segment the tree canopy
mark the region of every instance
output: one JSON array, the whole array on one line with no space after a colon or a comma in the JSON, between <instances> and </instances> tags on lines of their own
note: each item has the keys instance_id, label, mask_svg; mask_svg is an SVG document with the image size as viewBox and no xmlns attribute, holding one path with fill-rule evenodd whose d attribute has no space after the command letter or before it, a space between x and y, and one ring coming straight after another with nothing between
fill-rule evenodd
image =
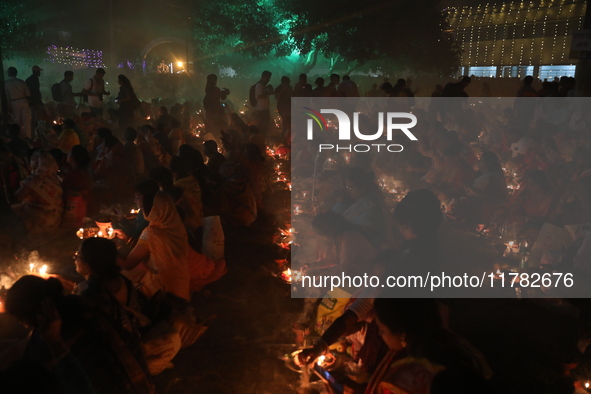
<instances>
[{"instance_id":1,"label":"tree canopy","mask_svg":"<svg viewBox=\"0 0 591 394\"><path fill-rule=\"evenodd\" d=\"M2 54L4 58L8 58L14 56L19 53L30 49L39 45L39 41L40 33L37 32L33 23L28 20L25 16L24 8L23 4L12 1L0 1L0 44L2 47Z\"/></svg>"},{"instance_id":2,"label":"tree canopy","mask_svg":"<svg viewBox=\"0 0 591 394\"><path fill-rule=\"evenodd\" d=\"M316 51L332 61L331 67L339 65L345 71L369 66L393 69L408 69L444 75L451 75L459 66L459 47L446 32L446 17L439 8L437 0L370 0L362 2L355 0L343 0L337 3L331 0L274 0L260 1L253 5L234 0L223 0L203 5L195 15L195 36L198 52L211 61L233 66L232 56L245 58L259 58L272 55L275 59L295 54L300 55L302 64Z\"/></svg>"}]
</instances>

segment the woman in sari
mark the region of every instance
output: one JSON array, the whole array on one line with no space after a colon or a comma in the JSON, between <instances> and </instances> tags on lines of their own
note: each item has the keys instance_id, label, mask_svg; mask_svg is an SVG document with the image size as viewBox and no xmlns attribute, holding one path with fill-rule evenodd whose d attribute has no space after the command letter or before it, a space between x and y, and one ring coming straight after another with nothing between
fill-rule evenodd
<instances>
[{"instance_id":1,"label":"woman in sari","mask_svg":"<svg viewBox=\"0 0 591 394\"><path fill-rule=\"evenodd\" d=\"M374 303L377 324L380 330L380 334L390 351L384 358L374 373L364 394L430 394L433 379L443 371L457 376L458 382L467 379L478 381L481 388L486 386L486 380L492 374L482 355L465 340L443 328L436 301L427 299L394 299L378 298ZM446 386L454 387L454 382L447 382ZM451 390L444 392L455 392Z\"/></svg>"},{"instance_id":2,"label":"woman in sari","mask_svg":"<svg viewBox=\"0 0 591 394\"><path fill-rule=\"evenodd\" d=\"M58 165L52 156L48 153L44 153L38 151L33 154L31 161L32 174L22 182L20 187L15 194L16 199L22 204L17 212L22 218L29 233L42 233L56 229L60 225L63 209L62 188L59 180L57 176L58 170Z\"/></svg>"},{"instance_id":3,"label":"woman in sari","mask_svg":"<svg viewBox=\"0 0 591 394\"><path fill-rule=\"evenodd\" d=\"M257 209L256 202L251 190L246 172L244 167L240 165L232 163L224 163L221 167L220 171L223 181L217 193L216 199L218 202L220 215L224 223L235 227L248 226L256 220L257 216Z\"/></svg>"},{"instance_id":4,"label":"woman in sari","mask_svg":"<svg viewBox=\"0 0 591 394\"><path fill-rule=\"evenodd\" d=\"M141 201L136 201L149 223L148 227L142 232L137 244L125 261L121 264L122 268L129 271L133 270L128 277L141 284L140 289L147 297L151 297L160 290L166 293L170 293L182 299L190 301L189 276L189 268L187 262L189 250L188 238L184 225L170 196L163 192L158 192L151 202L148 196ZM137 267L143 262L146 269Z\"/></svg>"}]
</instances>

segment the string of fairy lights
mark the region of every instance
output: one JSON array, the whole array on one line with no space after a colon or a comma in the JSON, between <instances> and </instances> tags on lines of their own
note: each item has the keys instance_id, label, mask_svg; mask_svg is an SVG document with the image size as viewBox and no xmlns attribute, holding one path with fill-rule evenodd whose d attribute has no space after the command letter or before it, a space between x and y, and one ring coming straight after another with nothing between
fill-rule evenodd
<instances>
[{"instance_id":1,"label":"string of fairy lights","mask_svg":"<svg viewBox=\"0 0 591 394\"><path fill-rule=\"evenodd\" d=\"M450 28L455 32L462 45L461 62L464 67L475 67L497 70L511 69L511 76L523 77L523 73L537 66L573 66L573 59L569 58L570 40L573 32L582 28L583 17L585 10L585 0L517 0L500 4L488 3L476 6L451 7L447 9ZM494 71L490 71L491 76L497 76Z\"/></svg>"},{"instance_id":2,"label":"string of fairy lights","mask_svg":"<svg viewBox=\"0 0 591 394\"><path fill-rule=\"evenodd\" d=\"M49 56L46 61L56 64L61 64L79 66L98 68L99 67L105 67L103 61L103 52L98 50L81 49L70 47L59 47L55 45L52 45L47 48L47 53Z\"/></svg>"}]
</instances>

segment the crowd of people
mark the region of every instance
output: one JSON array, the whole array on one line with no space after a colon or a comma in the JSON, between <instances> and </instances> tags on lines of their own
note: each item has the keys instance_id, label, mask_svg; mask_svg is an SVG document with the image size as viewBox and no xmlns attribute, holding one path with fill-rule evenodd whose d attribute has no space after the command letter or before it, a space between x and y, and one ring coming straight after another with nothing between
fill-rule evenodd
<instances>
[{"instance_id":1,"label":"crowd of people","mask_svg":"<svg viewBox=\"0 0 591 394\"><path fill-rule=\"evenodd\" d=\"M311 225L320 240L318 257L305 263L307 270L342 267L352 270L373 266L390 274L436 271L441 260L437 233L444 217L479 233L497 235L526 240L530 248L549 225L560 228L579 224L572 244L553 260L545 255L543 264L561 264L591 275L590 232L582 225L591 222L591 163L588 110L576 107L555 108L541 101L517 101L498 117L498 108L477 109L469 105L421 107L418 99L405 102L420 119L418 143L404 144L404 154L325 153L321 155L322 170L315 172L316 147L308 144L302 131L291 129L291 97L362 97L351 76L330 75L328 86L320 76L312 87L303 73L293 88L287 75L273 88L271 72L265 70L249 92L250 113L242 115L228 110L229 90L217 88L218 76L208 75L202 106L189 102L166 107L157 100L140 102L127 76L119 75L118 109L105 108L105 70L99 68L78 94L73 92L71 70L52 90L53 101L43 105L38 78L41 68L34 66L32 79L18 80L16 68L9 68L6 86L12 119L7 139L0 139L0 173L3 185L1 239L15 241L49 236L61 228L78 229L87 217L98 218L110 206L140 209L136 218L113 225L114 238L90 237L82 241L73 261L80 280L69 289L69 281L25 275L7 291L5 310L31 330L31 335L0 357L0 366L7 385L30 385L29 392L155 393L152 377L170 366L175 355L199 337L183 333L204 329L190 303L192 295L228 272L223 256L213 256L204 240L218 219L222 229L246 229L270 213L268 197L273 172L265 158L269 144L280 148L292 162L294 186L315 176ZM442 304L433 300L382 299L374 294L357 298L312 347L299 355L300 363L312 362L340 338L364 328L363 347L356 352L367 370L366 393L486 393L490 369L479 351L446 327ZM526 77L517 97L569 96L575 82L567 78L534 91L531 78ZM388 80L366 92L365 97L414 97L411 80L400 79L393 86ZM437 88L432 97L465 98L471 79L467 77ZM389 187L380 181L395 178L397 189L405 191L393 209L386 203ZM27 370L45 378L41 380L16 381ZM405 241L397 251L390 250L396 236ZM329 132L321 138L328 143L337 137ZM78 95L87 103L75 105Z\"/></svg>"}]
</instances>

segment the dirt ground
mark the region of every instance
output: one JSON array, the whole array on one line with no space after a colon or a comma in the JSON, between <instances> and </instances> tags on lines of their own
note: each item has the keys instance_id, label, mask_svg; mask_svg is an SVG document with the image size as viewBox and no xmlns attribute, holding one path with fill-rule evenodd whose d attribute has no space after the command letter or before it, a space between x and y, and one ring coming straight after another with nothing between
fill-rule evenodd
<instances>
[{"instance_id":1,"label":"dirt ground","mask_svg":"<svg viewBox=\"0 0 591 394\"><path fill-rule=\"evenodd\" d=\"M253 228L227 232L227 260L229 271L225 277L194 297L192 301L201 317L205 318L215 315L208 330L196 344L181 351L173 361L175 368L165 371L155 378L159 392L166 394L288 394L297 392L300 376L287 368L281 356L294 350L295 335L291 329L303 307L303 300L290 298L290 287L271 275L278 250L271 240L272 227L265 223ZM562 377L563 362L570 360L576 344L575 310L556 301L540 301L525 299L452 299L446 301L449 306L451 328L472 342L487 358L494 372L492 380L495 393L512 394L532 393L547 394L572 393L572 384ZM488 269L500 257L488 241L446 223L442 232L443 250L447 260L455 262L462 271ZM52 243L37 246L41 255L55 262L56 268L72 264L71 256L78 243L74 234L58 235ZM25 333L6 316L0 313L0 343L3 347Z\"/></svg>"}]
</instances>

